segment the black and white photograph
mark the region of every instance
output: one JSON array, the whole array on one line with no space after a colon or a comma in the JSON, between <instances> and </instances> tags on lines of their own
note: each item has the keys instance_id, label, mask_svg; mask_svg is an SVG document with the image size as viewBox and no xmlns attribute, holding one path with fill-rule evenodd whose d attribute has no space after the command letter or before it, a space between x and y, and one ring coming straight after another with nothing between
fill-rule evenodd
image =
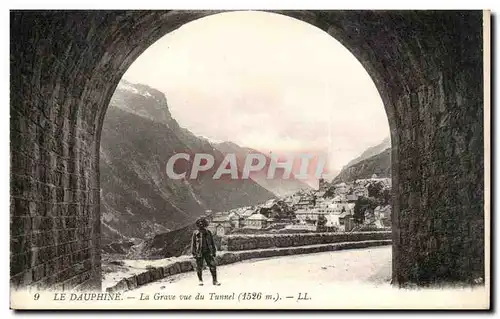
<instances>
[{"instance_id":1,"label":"black and white photograph","mask_svg":"<svg viewBox=\"0 0 500 319\"><path fill-rule=\"evenodd\" d=\"M490 156L490 10L10 10L10 180L10 308L15 309L338 309L490 309L491 282Z\"/></svg>"}]
</instances>

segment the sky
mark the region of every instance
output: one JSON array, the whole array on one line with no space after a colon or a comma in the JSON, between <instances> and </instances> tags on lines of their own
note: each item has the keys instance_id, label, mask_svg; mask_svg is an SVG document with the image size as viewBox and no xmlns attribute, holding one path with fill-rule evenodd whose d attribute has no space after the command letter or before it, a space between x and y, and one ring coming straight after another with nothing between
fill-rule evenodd
<instances>
[{"instance_id":1,"label":"sky","mask_svg":"<svg viewBox=\"0 0 500 319\"><path fill-rule=\"evenodd\" d=\"M339 42L325 32L307 23L277 14L262 12L247 11L221 13L191 22L164 36L147 49L130 67L123 78L131 82L146 84L165 93L170 111L179 124L195 134L213 141L229 141L267 153L307 152L327 154L327 166L332 171L337 171L367 148L379 143L389 135L388 121L381 98L369 75L357 59Z\"/></svg>"}]
</instances>

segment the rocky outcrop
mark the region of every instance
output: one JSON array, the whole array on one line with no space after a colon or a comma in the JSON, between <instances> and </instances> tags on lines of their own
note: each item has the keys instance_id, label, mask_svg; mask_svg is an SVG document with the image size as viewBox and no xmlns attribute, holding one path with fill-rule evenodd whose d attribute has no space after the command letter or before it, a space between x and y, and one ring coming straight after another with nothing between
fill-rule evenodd
<instances>
[{"instance_id":1,"label":"rocky outcrop","mask_svg":"<svg viewBox=\"0 0 500 319\"><path fill-rule=\"evenodd\" d=\"M180 255L186 253L190 246L191 239L193 232L196 228L194 222L188 225L170 232L159 233L152 237L147 239L140 244L134 247L129 251L128 256L130 258L137 259L146 258L151 259L166 258Z\"/></svg>"}]
</instances>

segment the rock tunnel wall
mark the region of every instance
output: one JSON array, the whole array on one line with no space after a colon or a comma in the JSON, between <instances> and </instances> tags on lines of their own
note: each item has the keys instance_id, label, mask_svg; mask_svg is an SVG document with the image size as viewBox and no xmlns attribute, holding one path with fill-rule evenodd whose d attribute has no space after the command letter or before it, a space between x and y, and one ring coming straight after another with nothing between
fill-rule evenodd
<instances>
[{"instance_id":1,"label":"rock tunnel wall","mask_svg":"<svg viewBox=\"0 0 500 319\"><path fill-rule=\"evenodd\" d=\"M99 141L101 125L111 96L122 75L137 56L160 37L185 23L217 12L199 11L91 11L31 12L11 11L11 74L11 210L11 286L18 287L73 289L100 289ZM393 280L395 284L415 283L421 285L443 281L465 282L484 276L483 133L482 12L409 12L335 11L284 11L279 13L294 17L323 29L345 45L360 61L372 77L384 101L391 129L393 174Z\"/></svg>"}]
</instances>

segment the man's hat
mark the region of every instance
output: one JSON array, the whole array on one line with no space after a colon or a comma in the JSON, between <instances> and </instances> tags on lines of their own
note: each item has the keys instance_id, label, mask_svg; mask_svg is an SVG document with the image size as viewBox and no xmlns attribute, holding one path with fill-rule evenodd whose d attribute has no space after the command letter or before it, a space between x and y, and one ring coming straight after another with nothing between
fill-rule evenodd
<instances>
[{"instance_id":1,"label":"man's hat","mask_svg":"<svg viewBox=\"0 0 500 319\"><path fill-rule=\"evenodd\" d=\"M195 223L197 225L195 226L202 227L207 227L209 224L208 220L206 218L202 217L201 217L197 219Z\"/></svg>"}]
</instances>

